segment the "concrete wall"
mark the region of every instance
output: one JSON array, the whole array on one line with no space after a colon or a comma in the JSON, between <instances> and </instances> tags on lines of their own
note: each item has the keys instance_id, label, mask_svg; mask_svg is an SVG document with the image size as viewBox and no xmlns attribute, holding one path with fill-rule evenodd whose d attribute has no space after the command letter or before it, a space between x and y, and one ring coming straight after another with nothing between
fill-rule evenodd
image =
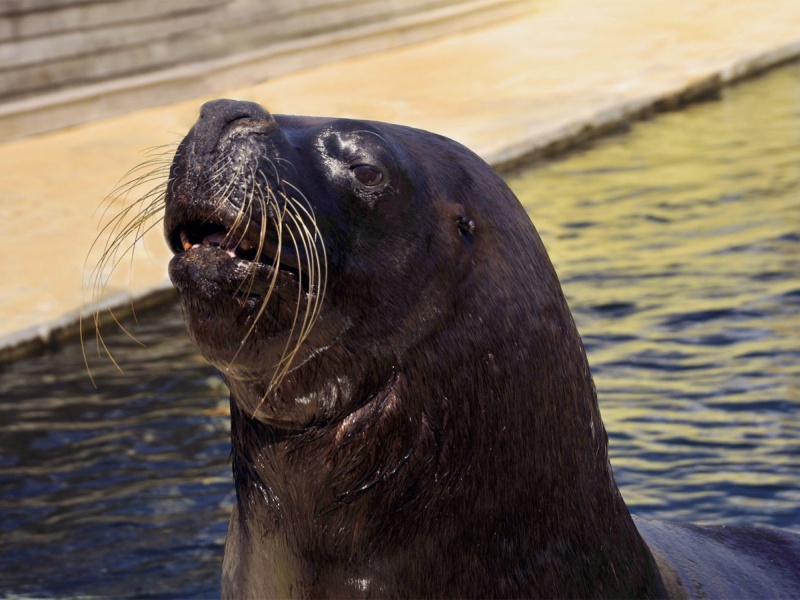
<instances>
[{"instance_id":1,"label":"concrete wall","mask_svg":"<svg viewBox=\"0 0 800 600\"><path fill-rule=\"evenodd\" d=\"M142 107L215 92L231 87L252 83L299 68L426 39L520 14L534 7L530 0L0 0L0 139L20 137Z\"/></svg>"}]
</instances>

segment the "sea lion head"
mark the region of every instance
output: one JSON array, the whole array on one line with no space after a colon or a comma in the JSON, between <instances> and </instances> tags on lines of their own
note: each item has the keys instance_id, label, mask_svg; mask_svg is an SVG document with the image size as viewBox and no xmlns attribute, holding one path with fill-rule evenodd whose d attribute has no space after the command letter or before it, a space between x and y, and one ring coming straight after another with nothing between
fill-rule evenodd
<instances>
[{"instance_id":1,"label":"sea lion head","mask_svg":"<svg viewBox=\"0 0 800 600\"><path fill-rule=\"evenodd\" d=\"M472 338L471 330L483 329L482 309L469 303L496 302L512 319L521 294L534 304L557 280L527 216L501 180L466 148L441 136L405 127L365 121L273 115L254 103L219 100L203 105L200 118L180 145L172 165L166 200L165 235L175 254L168 271L178 291L192 339L206 358L220 369L240 407L264 422L288 428L306 427L353 411L352 400L366 397L399 367L408 350L436 332L459 324L459 337ZM469 283L478 276L488 280L479 286ZM527 261L529 273L514 272ZM474 290L491 288L490 298ZM520 242L533 236L534 244Z\"/></svg>"}]
</instances>

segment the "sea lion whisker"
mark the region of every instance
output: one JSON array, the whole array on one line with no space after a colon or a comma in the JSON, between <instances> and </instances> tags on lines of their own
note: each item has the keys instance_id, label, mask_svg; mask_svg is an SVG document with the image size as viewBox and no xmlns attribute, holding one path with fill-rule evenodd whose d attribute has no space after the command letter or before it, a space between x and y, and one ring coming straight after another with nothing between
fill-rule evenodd
<instances>
[{"instance_id":1,"label":"sea lion whisker","mask_svg":"<svg viewBox=\"0 0 800 600\"><path fill-rule=\"evenodd\" d=\"M118 213L108 220L101 228L96 236L96 240L100 238L105 234L112 235L120 223L124 223L132 211L153 201L154 198L163 200L165 188L164 182L162 181L141 195L138 199L121 208ZM128 191L126 194L121 196L116 196L103 211L100 217L101 222L106 219L109 210L114 201L119 200L126 204ZM108 233L110 227L110 234Z\"/></svg>"},{"instance_id":2,"label":"sea lion whisker","mask_svg":"<svg viewBox=\"0 0 800 600\"><path fill-rule=\"evenodd\" d=\"M355 131L355 133L362 134L370 135L376 137L386 144L391 145L389 141L382 135L374 131L365 129L360 129Z\"/></svg>"},{"instance_id":3,"label":"sea lion whisker","mask_svg":"<svg viewBox=\"0 0 800 600\"><path fill-rule=\"evenodd\" d=\"M100 314L99 310L95 310L92 314L92 319L95 332L95 339L96 353L99 359L101 355L101 344L112 363L121 373L122 370L105 343L102 337L100 320L99 316ZM80 312L79 319L79 336L81 351L87 373L93 386L97 389L97 386L90 367L84 339L83 328L83 311Z\"/></svg>"},{"instance_id":4,"label":"sea lion whisker","mask_svg":"<svg viewBox=\"0 0 800 600\"><path fill-rule=\"evenodd\" d=\"M297 196L289 196L284 194L284 198L286 202L295 212L295 221L303 226L309 235L309 239L314 242L321 241L322 239L311 204L302 192L296 186L285 180L285 184L297 192ZM323 254L322 264L326 264L325 257L325 249L324 244L320 244ZM307 225L306 220L313 226L314 230L313 235ZM317 259L319 263L319 255Z\"/></svg>"},{"instance_id":5,"label":"sea lion whisker","mask_svg":"<svg viewBox=\"0 0 800 600\"><path fill-rule=\"evenodd\" d=\"M227 172L229 168L227 158L224 154L217 157L217 158L210 168L210 173L208 177L209 182L210 180L220 178L220 174Z\"/></svg>"},{"instance_id":6,"label":"sea lion whisker","mask_svg":"<svg viewBox=\"0 0 800 600\"><path fill-rule=\"evenodd\" d=\"M318 298L315 307L314 317L312 321L312 325L318 316L321 309L327 283L327 257L325 245L322 238L312 206L303 193L290 183L285 183L297 191L302 203L294 201L289 205L296 211L295 221L301 224L306 230L310 244L314 250L313 254L308 252L309 260L315 260L318 267L318 276L315 281L309 272L310 283L316 283L316 291L309 289L309 293L314 293ZM313 226L313 236L307 225L307 222Z\"/></svg>"},{"instance_id":7,"label":"sea lion whisker","mask_svg":"<svg viewBox=\"0 0 800 600\"><path fill-rule=\"evenodd\" d=\"M227 367L229 370L238 357L243 347L245 342L253 332L256 325L266 309L270 298L273 292L278 279L281 249L282 245L283 231L283 219L279 216L280 212L276 211L277 218L275 222L277 241L277 250L272 264L273 268L268 287L263 300L244 336L241 343L231 359L228 363ZM256 255L256 263L259 260L265 241L266 234L264 224L259 230L259 246ZM267 207L260 188L256 188L259 192L259 202L265 207ZM274 196L269 189L270 196L274 199Z\"/></svg>"},{"instance_id":8,"label":"sea lion whisker","mask_svg":"<svg viewBox=\"0 0 800 600\"><path fill-rule=\"evenodd\" d=\"M238 247L245 238L253 222L252 220L254 199L256 192L258 188L254 184L242 205L233 223L225 236L226 241L232 239L234 235L238 235L240 239L233 244ZM255 269L251 274L239 284L236 293L240 293L246 287L248 288L244 295L249 295L252 290L255 279ZM260 257L260 253L257 249L253 262L258 263ZM239 233L237 233L241 222L245 223L244 229Z\"/></svg>"},{"instance_id":9,"label":"sea lion whisker","mask_svg":"<svg viewBox=\"0 0 800 600\"><path fill-rule=\"evenodd\" d=\"M84 271L88 266L89 261L102 237L106 236L106 241L100 258L93 269L92 276L106 267L108 257L116 252L128 236L162 210L164 206L163 197L154 197L148 204L138 203L128 207L112 220L104 225L90 247L84 262ZM136 217L130 220L130 213L135 209L139 210Z\"/></svg>"},{"instance_id":10,"label":"sea lion whisker","mask_svg":"<svg viewBox=\"0 0 800 600\"><path fill-rule=\"evenodd\" d=\"M280 359L275 365L272 377L266 391L254 411L254 415L266 400L271 392L278 387L290 368L296 355L307 336L313 323L313 319L309 320L310 313L317 314L313 309L309 312L309 305L304 311L303 318L297 338L291 351L289 349L292 343L298 323L301 304L298 300L285 346ZM315 247L310 237L309 231L304 222L291 212L294 204L292 199L282 194L284 198L284 211L298 229L298 234L304 248L304 255L310 258L308 267L313 278L314 266L314 253L310 252L309 245ZM297 238L291 228L287 228L287 232L291 238L297 256L301 256ZM310 302L319 304L317 295L310 294L308 297ZM298 280L298 295L302 297L302 284Z\"/></svg>"},{"instance_id":11,"label":"sea lion whisker","mask_svg":"<svg viewBox=\"0 0 800 600\"><path fill-rule=\"evenodd\" d=\"M168 173L170 168L170 163L163 160L154 160L142 163L130 171L112 190L103 200L113 199L114 197L127 195L136 188L140 187L142 183L157 180L163 181L164 175ZM134 173L137 176L133 177Z\"/></svg>"},{"instance_id":12,"label":"sea lion whisker","mask_svg":"<svg viewBox=\"0 0 800 600\"><path fill-rule=\"evenodd\" d=\"M94 298L99 297L113 272L129 251L132 262L135 244L148 232L161 221L152 222L143 232L142 227L148 219L163 208L158 200L140 210L138 217L115 236L113 240L109 241L100 259L91 274L90 281L94 282L92 286L92 294ZM100 356L100 346L117 369L123 371L105 342L101 332L100 311L95 309L92 316L95 332L95 336L98 356ZM83 310L79 316L79 335L82 354L86 368L93 385L96 385L88 362L83 335ZM139 345L145 345L123 326L111 308L105 309L118 327L131 339ZM116 258L122 243L132 231L137 231L135 239L123 253L121 257ZM110 271L103 280L101 275L110 262L112 263ZM135 320L135 309L131 301L131 310Z\"/></svg>"},{"instance_id":13,"label":"sea lion whisker","mask_svg":"<svg viewBox=\"0 0 800 600\"><path fill-rule=\"evenodd\" d=\"M267 232L269 227L274 227L278 241L277 244L279 252L282 240L283 212L272 189L256 186L258 206L261 215L261 225L259 231L259 237L256 255L256 261L260 262L265 250ZM279 255L275 255L272 259L271 267L276 271L279 266ZM272 220L267 217L271 214L275 215Z\"/></svg>"},{"instance_id":14,"label":"sea lion whisker","mask_svg":"<svg viewBox=\"0 0 800 600\"><path fill-rule=\"evenodd\" d=\"M260 190L254 186L251 191L247 207L246 224L240 238L244 240L253 223L254 199L258 191L260 197ZM254 268L250 273L247 278L243 280L237 289L237 294L246 287L245 295L250 295L256 282L257 271ZM259 239L255 249L255 253L251 262L258 264L260 260L263 249L264 237L264 227L259 227ZM263 212L264 203L263 200L259 199ZM247 249L251 249L251 243L247 241ZM256 321L255 319L250 329L255 325Z\"/></svg>"},{"instance_id":15,"label":"sea lion whisker","mask_svg":"<svg viewBox=\"0 0 800 600\"><path fill-rule=\"evenodd\" d=\"M322 254L321 261L319 255L317 259L323 266L327 266L327 258L325 246L314 213L312 205L302 192L290 183L286 183L295 190L303 203L294 203L293 208L298 212L301 222L306 223L300 214L300 210L312 225L314 229L313 235L309 234L311 239L315 242L319 242ZM327 270L324 268L324 278L322 295L324 296L324 290L327 280Z\"/></svg>"},{"instance_id":16,"label":"sea lion whisker","mask_svg":"<svg viewBox=\"0 0 800 600\"><path fill-rule=\"evenodd\" d=\"M291 210L287 210L286 214L288 215L296 229L296 234L293 232L291 226L288 230L290 234L295 252L297 256L301 255L300 249L298 243L298 237L303 247L303 251L302 255L307 257L306 264L309 280L313 281L315 270L315 262L313 259L313 255L309 250L306 234L308 230L304 223L298 220ZM300 331L298 345L302 343L303 334L309 315L308 306L304 313ZM302 282L299 277L297 284L299 297L303 295ZM296 308L298 312L300 307L299 301ZM309 301L312 299L309 295Z\"/></svg>"},{"instance_id":17,"label":"sea lion whisker","mask_svg":"<svg viewBox=\"0 0 800 600\"><path fill-rule=\"evenodd\" d=\"M250 193L246 195L243 202L234 224L231 230L237 230L241 221L247 221L240 238L240 242L245 236L253 222L254 201L256 196L256 192L259 191L259 187L256 183L257 172L256 165L250 164ZM261 213L265 215L267 213Z\"/></svg>"},{"instance_id":18,"label":"sea lion whisker","mask_svg":"<svg viewBox=\"0 0 800 600\"><path fill-rule=\"evenodd\" d=\"M127 329L117 317L112 308L107 308L106 311L111 317L115 324L133 341L142 347L146 347L146 344L140 340L131 332ZM113 362L113 358L109 350L105 344L103 344L106 351L109 356ZM115 364L120 371L123 369L114 361Z\"/></svg>"},{"instance_id":19,"label":"sea lion whisker","mask_svg":"<svg viewBox=\"0 0 800 600\"><path fill-rule=\"evenodd\" d=\"M178 147L183 136L182 134L176 134L178 137L175 141L157 145L146 147L142 152L145 156L161 155L168 156L172 155L180 157L181 153Z\"/></svg>"},{"instance_id":20,"label":"sea lion whisker","mask_svg":"<svg viewBox=\"0 0 800 600\"><path fill-rule=\"evenodd\" d=\"M107 242L97 266L96 270L105 268L109 257L114 256L128 237L135 232L140 232L147 223L150 220L163 209L163 202L156 201L151 204L140 208L136 218L126 223L125 221L117 221L116 227L120 228L117 232L112 231L113 235ZM142 236L137 234L132 244L130 244L126 250L132 249L135 244ZM157 220L146 227L148 231L161 222Z\"/></svg>"},{"instance_id":21,"label":"sea lion whisker","mask_svg":"<svg viewBox=\"0 0 800 600\"><path fill-rule=\"evenodd\" d=\"M224 182L224 186L218 187L215 182L209 182L211 189L211 197L217 199L217 205L215 208L215 215L219 213L227 203L227 199L233 197L233 191L235 187L242 178L244 174L245 165L240 163L237 167L235 172L231 174L229 172L229 176Z\"/></svg>"},{"instance_id":22,"label":"sea lion whisker","mask_svg":"<svg viewBox=\"0 0 800 600\"><path fill-rule=\"evenodd\" d=\"M136 172L152 165L145 163L138 165L129 171L127 175L123 177L115 187L99 204L94 214L96 215L98 210L104 208L100 218L105 218L107 212L116 201L121 200L125 202L130 193L146 183L153 181L159 182L158 188L163 185L164 176L169 173L170 163L165 161L154 162L158 166L132 179L128 179L129 176ZM137 193L137 202L142 201L142 196Z\"/></svg>"},{"instance_id":23,"label":"sea lion whisker","mask_svg":"<svg viewBox=\"0 0 800 600\"><path fill-rule=\"evenodd\" d=\"M209 177L207 181L208 187L215 191L211 195L221 195L220 191L233 186L231 175L223 164L219 168L217 173Z\"/></svg>"},{"instance_id":24,"label":"sea lion whisker","mask_svg":"<svg viewBox=\"0 0 800 600\"><path fill-rule=\"evenodd\" d=\"M168 171L171 166L173 158L171 158L169 152L165 152L159 155L151 157L139 163L132 167L120 178L110 194L111 195L135 186L142 178L147 178L156 173L162 173L166 170ZM146 172L141 174L136 174L147 169L150 169Z\"/></svg>"},{"instance_id":25,"label":"sea lion whisker","mask_svg":"<svg viewBox=\"0 0 800 600\"><path fill-rule=\"evenodd\" d=\"M241 233L239 241L234 241L234 236L236 236L241 225L241 224L245 222L245 212L251 207L253 188L251 185L251 190L249 194L244 194L241 204L237 207L237 212L232 222L227 227L223 240L223 245L228 246L232 244L234 246L241 242L242 237L246 231Z\"/></svg>"},{"instance_id":26,"label":"sea lion whisker","mask_svg":"<svg viewBox=\"0 0 800 600\"><path fill-rule=\"evenodd\" d=\"M308 258L309 300L314 302L310 317L308 329L312 327L319 315L324 297L327 280L327 257L324 242L313 214L303 207L293 203L292 208L297 212L292 219L302 228L307 243L304 243L306 254ZM308 220L313 226L313 233L300 213L300 209L308 216Z\"/></svg>"},{"instance_id":27,"label":"sea lion whisker","mask_svg":"<svg viewBox=\"0 0 800 600\"><path fill-rule=\"evenodd\" d=\"M117 266L127 252L131 249L131 257L133 257L132 249L141 237L141 228L149 219L163 208L163 202L157 199L146 206L140 208L137 218L123 226L124 220L117 220L111 229L104 249L89 276L93 298L99 297ZM122 248L122 245L132 232L137 231L139 232L120 258L117 258ZM84 270L88 265L88 261L102 234L94 240L84 263ZM106 233L111 225L107 224L101 231ZM148 231L160 221L157 221L147 228ZM81 332L83 331L81 317L79 325ZM124 218L129 214L130 210L124 212Z\"/></svg>"},{"instance_id":28,"label":"sea lion whisker","mask_svg":"<svg viewBox=\"0 0 800 600\"><path fill-rule=\"evenodd\" d=\"M97 331L96 339L97 347L97 356L100 357L101 356L100 347L101 345L107 356L118 371L123 372L122 368L118 363L110 350L107 345L100 331L99 321L96 321ZM86 360L87 370L88 368L88 360ZM93 380L90 373L90 378Z\"/></svg>"},{"instance_id":29,"label":"sea lion whisker","mask_svg":"<svg viewBox=\"0 0 800 600\"><path fill-rule=\"evenodd\" d=\"M221 188L217 188L216 182L213 182L213 188L212 197L217 198L217 207L215 211L215 215L220 215L219 218L224 221L226 217L220 213L226 205L232 204L237 205L235 202L231 203L230 199L234 197L234 188L240 182L245 181L250 183L250 193L243 195L242 200L237 207L237 212L232 222L226 228L225 242L231 241L233 235L237 232L245 218L245 213L248 212L252 216L252 211L248 207L252 206L252 194L255 187L255 176L256 172L255 167L252 163L240 163L233 174L227 173L225 180L225 186ZM245 171L248 167L250 171L250 178L246 177ZM224 165L219 168L224 172Z\"/></svg>"},{"instance_id":30,"label":"sea lion whisker","mask_svg":"<svg viewBox=\"0 0 800 600\"><path fill-rule=\"evenodd\" d=\"M245 250L255 252L253 262L259 263L263 249L264 231L264 225L258 226L258 241L254 248L251 240L247 239L248 234L255 225L254 216L254 212L257 208L262 211L265 210L263 200L258 199L259 205L260 206L256 207L257 196L261 197L261 193L258 187L254 185L251 190L247 203L246 214L242 216L246 224L240 236L240 246L242 241L246 242ZM255 276L255 271L250 278L252 288L252 283Z\"/></svg>"},{"instance_id":31,"label":"sea lion whisker","mask_svg":"<svg viewBox=\"0 0 800 600\"><path fill-rule=\"evenodd\" d=\"M267 290L263 297L261 304L243 338L242 344L235 354L231 362L237 357L244 343L250 336L253 332L259 320L267 309L268 303L278 281L280 258L283 236L283 221L276 204L276 220L274 224L276 229L277 243L277 247L275 255L272 260L272 269ZM259 233L259 243L255 258L256 262L260 261L266 239L266 227L262 224ZM263 193L260 188L256 188L259 193L258 198L262 208L262 215L266 214L266 207L268 203L264 200ZM251 282L251 290L254 283L255 272L249 278ZM268 190L272 199L274 199L274 195Z\"/></svg>"},{"instance_id":32,"label":"sea lion whisker","mask_svg":"<svg viewBox=\"0 0 800 600\"><path fill-rule=\"evenodd\" d=\"M272 168L276 183L276 188L279 188L282 184L282 179L278 167L277 162L282 159L278 157L263 156L262 159ZM265 181L267 181L265 174L260 170L261 174Z\"/></svg>"},{"instance_id":33,"label":"sea lion whisker","mask_svg":"<svg viewBox=\"0 0 800 600\"><path fill-rule=\"evenodd\" d=\"M119 263L130 250L133 255L133 249L142 236L145 224L157 213L162 209L161 202L156 202L141 211L137 218L127 224L111 239L107 243L91 274L90 281L95 281L94 296L104 288L109 278ZM124 250L121 258L117 257L122 248L124 242L135 232L134 240ZM110 262L112 268L104 280L100 276L107 268ZM145 233L161 222L157 220L146 227Z\"/></svg>"},{"instance_id":34,"label":"sea lion whisker","mask_svg":"<svg viewBox=\"0 0 800 600\"><path fill-rule=\"evenodd\" d=\"M109 278L120 263L129 255L132 263L136 244L153 228L161 223L157 221L152 223L145 229L139 229L134 238L119 256L120 245L116 247L110 252L103 257L103 262L97 264L100 268L96 271L96 276L94 277L93 296L97 297L106 286ZM108 309L114 321L123 331L128 337L137 343L142 344L134 335L124 328L110 309ZM109 261L111 262L111 269L104 279L99 275L105 268ZM95 311L95 316L96 334L99 334L99 311ZM136 315L135 308L131 299L131 314L136 321ZM132 291L130 294L132 299Z\"/></svg>"},{"instance_id":35,"label":"sea lion whisker","mask_svg":"<svg viewBox=\"0 0 800 600\"><path fill-rule=\"evenodd\" d=\"M294 163L291 161L285 158L278 156L274 156L276 157L267 157L267 160L272 161L276 163L284 163L293 167L294 169Z\"/></svg>"},{"instance_id":36,"label":"sea lion whisker","mask_svg":"<svg viewBox=\"0 0 800 600\"><path fill-rule=\"evenodd\" d=\"M254 186L253 197L258 203L258 207L259 211L262 216L261 224L259 228L259 237L254 260L256 262L260 262L263 254L266 241L266 234L269 223L267 218L269 207L273 205L276 218L280 219L278 207L271 190L267 189L268 198L265 198L263 189L258 186ZM278 233L278 227L275 223L276 233ZM277 264L273 258L273 267ZM254 207L251 203L251 212Z\"/></svg>"},{"instance_id":37,"label":"sea lion whisker","mask_svg":"<svg viewBox=\"0 0 800 600\"><path fill-rule=\"evenodd\" d=\"M285 206L289 208L287 213L295 226L303 248L303 253L307 258L308 276L310 281L314 282L320 269L318 250L308 227L304 221L297 215L292 213L290 209L297 209L293 199L285 198ZM304 312L297 341L292 351L285 354L281 361L283 365L281 379L290 366L300 347L307 337L318 315L318 309L321 303L319 292L314 293L312 289L308 295L308 303ZM290 227L289 231L295 250L300 255L297 240ZM298 280L298 294L302 296L302 285ZM295 320L297 319L300 303L296 307ZM293 334L296 324L296 320L291 329Z\"/></svg>"},{"instance_id":38,"label":"sea lion whisker","mask_svg":"<svg viewBox=\"0 0 800 600\"><path fill-rule=\"evenodd\" d=\"M299 313L301 309L301 303L299 300L295 305L294 314L285 345L279 360L274 366L274 374L268 386L259 403L256 407L253 413L254 418L258 410L264 403L271 392L279 386L285 375L287 369L287 365L291 365L291 360L298 349L299 345L303 341L295 342L293 351L289 351L299 319ZM290 237L295 250L296 255L300 254L295 236L290 227L285 230ZM299 292L301 293L303 288L298 280Z\"/></svg>"},{"instance_id":39,"label":"sea lion whisker","mask_svg":"<svg viewBox=\"0 0 800 600\"><path fill-rule=\"evenodd\" d=\"M296 166L293 161L287 159L279 156L271 157L267 156L266 161L272 166L276 179L282 188L283 183L289 183L280 175L279 164L285 164L291 169L292 175L297 176L299 175Z\"/></svg>"}]
</instances>

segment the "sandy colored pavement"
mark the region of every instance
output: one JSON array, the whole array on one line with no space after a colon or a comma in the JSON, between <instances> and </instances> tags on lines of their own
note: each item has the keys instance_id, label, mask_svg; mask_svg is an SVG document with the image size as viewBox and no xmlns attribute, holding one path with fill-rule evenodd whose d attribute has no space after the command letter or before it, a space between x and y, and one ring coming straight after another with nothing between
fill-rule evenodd
<instances>
[{"instance_id":1,"label":"sandy colored pavement","mask_svg":"<svg viewBox=\"0 0 800 600\"><path fill-rule=\"evenodd\" d=\"M536 150L636 116L660 103L725 83L800 54L800 1L794 0L608 0L552 0L531 16L417 45L301 71L254 86L230 91L226 96L258 101L274 112L353 117L397 122L435 131L465 143L493 164L505 163ZM0 219L6 230L0 241L0 357L11 357L10 347L43 339L75 322L81 304L94 299L88 276L98 256L89 259L89 273L83 270L88 251L99 230L100 204L128 170L146 158L143 149L176 143L193 123L204 97L0 145ZM126 257L94 301L132 292L138 296L165 282L169 256L158 224L138 245L132 261Z\"/></svg>"}]
</instances>

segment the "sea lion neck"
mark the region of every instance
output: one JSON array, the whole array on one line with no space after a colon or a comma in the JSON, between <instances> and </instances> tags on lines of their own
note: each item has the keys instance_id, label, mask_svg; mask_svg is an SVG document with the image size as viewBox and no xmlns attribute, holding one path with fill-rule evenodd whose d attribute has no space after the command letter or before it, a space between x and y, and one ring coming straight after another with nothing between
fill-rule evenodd
<instances>
[{"instance_id":1,"label":"sea lion neck","mask_svg":"<svg viewBox=\"0 0 800 600\"><path fill-rule=\"evenodd\" d=\"M237 401L232 398L231 405L234 479L237 491L237 526L247 540L262 550L277 543L286 554L294 557L293 563L369 564L375 558L376 548L386 541L403 537L407 524L398 521L397 527L388 527L389 515L408 510L423 499L416 484L427 479L433 471L425 467L436 447L420 412L406 410L401 404L402 377L395 374L366 397L355 410L323 424L310 425L301 431L287 431L265 425L241 410ZM376 437L383 441L376 447L371 441ZM276 590L275 595L286 595Z\"/></svg>"},{"instance_id":2,"label":"sea lion neck","mask_svg":"<svg viewBox=\"0 0 800 600\"><path fill-rule=\"evenodd\" d=\"M447 337L439 336L414 349L415 359L403 363L393 377L356 411L341 420L297 434L267 428L232 406L232 430L237 497L236 526L242 539L264 554L277 545L294 571L293 581L305 581L308 590L330 590L356 567L362 581L405 596L496 594L577 595L588 589L603 589L602 595L658 596L659 583L650 553L639 536L613 480L606 452L606 435L597 410L594 388L584 358L577 360L574 373L553 368L549 356L519 355L520 362L534 364L528 375L549 390L562 390L558 408L546 413L529 386L515 386L522 379L514 364L513 351L497 349L477 362L459 347L441 348ZM439 381L426 379L425 357L433 354L468 366ZM592 445L574 447L576 413L585 413ZM489 421L496 435L480 435ZM451 556L446 570L437 556ZM584 357L579 338L572 350ZM476 570L492 575L481 580ZM434 395L438 402L419 401ZM403 369L416 375L412 380Z\"/></svg>"}]
</instances>

